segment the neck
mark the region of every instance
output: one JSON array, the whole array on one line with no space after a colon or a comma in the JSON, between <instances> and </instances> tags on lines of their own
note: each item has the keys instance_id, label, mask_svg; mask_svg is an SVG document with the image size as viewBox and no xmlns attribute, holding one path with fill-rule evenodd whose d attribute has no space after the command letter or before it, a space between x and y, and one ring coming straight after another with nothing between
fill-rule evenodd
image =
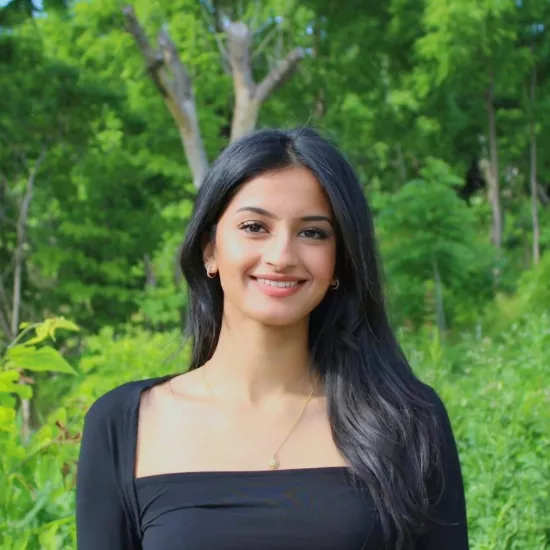
<instances>
[{"instance_id":1,"label":"neck","mask_svg":"<svg viewBox=\"0 0 550 550\"><path fill-rule=\"evenodd\" d=\"M281 327L266 326L252 321L244 323L239 322L232 326L230 321L224 318L217 347L212 357L206 366L206 372L211 384L216 386L218 392L229 394L240 401L255 404L269 396L273 396L277 394L292 393L308 394L311 390L312 377L309 369L308 324L307 317L297 325Z\"/></svg>"}]
</instances>

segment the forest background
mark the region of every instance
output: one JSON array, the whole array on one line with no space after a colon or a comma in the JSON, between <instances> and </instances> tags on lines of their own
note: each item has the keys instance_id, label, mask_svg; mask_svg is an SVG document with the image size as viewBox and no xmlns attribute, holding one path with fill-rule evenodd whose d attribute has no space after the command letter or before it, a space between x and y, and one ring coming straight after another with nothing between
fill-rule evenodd
<instances>
[{"instance_id":1,"label":"forest background","mask_svg":"<svg viewBox=\"0 0 550 550\"><path fill-rule=\"evenodd\" d=\"M4 550L75 548L74 481L83 415L96 397L123 382L186 369L186 351L181 336L186 290L174 262L199 185L210 162L230 141L257 128L311 124L333 137L356 167L374 211L392 319L414 370L440 393L448 408L458 443L465 479L471 542L473 550L540 550L550 548L550 389L547 376L550 351L550 141L550 2L546 0L206 0L136 1L129 7L121 1L3 0L0 10L0 546Z\"/></svg>"}]
</instances>

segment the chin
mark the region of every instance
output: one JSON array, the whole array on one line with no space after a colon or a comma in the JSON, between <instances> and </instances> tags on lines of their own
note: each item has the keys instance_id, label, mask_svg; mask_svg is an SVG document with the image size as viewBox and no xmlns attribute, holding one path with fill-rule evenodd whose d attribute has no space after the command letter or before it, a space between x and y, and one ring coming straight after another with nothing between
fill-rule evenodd
<instances>
[{"instance_id":1,"label":"chin","mask_svg":"<svg viewBox=\"0 0 550 550\"><path fill-rule=\"evenodd\" d=\"M284 311L256 311L247 312L249 318L259 323L267 326L280 327L291 326L301 322L310 312Z\"/></svg>"}]
</instances>

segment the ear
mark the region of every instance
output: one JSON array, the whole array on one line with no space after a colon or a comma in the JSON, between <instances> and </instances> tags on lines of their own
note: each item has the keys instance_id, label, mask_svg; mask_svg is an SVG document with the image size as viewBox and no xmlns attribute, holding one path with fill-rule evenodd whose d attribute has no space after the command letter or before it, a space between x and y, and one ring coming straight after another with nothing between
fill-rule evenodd
<instances>
[{"instance_id":1,"label":"ear","mask_svg":"<svg viewBox=\"0 0 550 550\"><path fill-rule=\"evenodd\" d=\"M204 242L203 249L203 263L206 265L210 265L212 269L217 269L215 250L215 241L206 237L203 242Z\"/></svg>"}]
</instances>

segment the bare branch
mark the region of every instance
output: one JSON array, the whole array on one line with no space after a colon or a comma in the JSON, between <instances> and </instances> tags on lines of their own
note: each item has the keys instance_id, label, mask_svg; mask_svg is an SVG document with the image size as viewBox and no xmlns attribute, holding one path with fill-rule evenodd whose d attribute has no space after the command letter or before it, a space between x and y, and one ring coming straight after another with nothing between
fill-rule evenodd
<instances>
[{"instance_id":1,"label":"bare branch","mask_svg":"<svg viewBox=\"0 0 550 550\"><path fill-rule=\"evenodd\" d=\"M246 89L250 96L254 95L255 83L253 79L249 55L250 37L250 33L248 28L243 22L232 22L229 26L227 33L229 37L229 58L236 89Z\"/></svg>"},{"instance_id":2,"label":"bare branch","mask_svg":"<svg viewBox=\"0 0 550 550\"><path fill-rule=\"evenodd\" d=\"M134 38L145 59L148 71L153 81L161 93L165 102L177 125L186 157L193 176L193 182L196 188L200 187L208 168L208 163L198 124L198 119L190 75L179 57L176 46L171 39L165 26L158 35L159 51L154 50L147 39L145 32L137 19L132 6L127 6L122 10L128 23L128 29Z\"/></svg>"},{"instance_id":3,"label":"bare branch","mask_svg":"<svg viewBox=\"0 0 550 550\"><path fill-rule=\"evenodd\" d=\"M216 34L214 37L216 41L221 58L222 64L223 69L226 74L231 75L231 67L229 61L229 56L228 52L223 43L219 35Z\"/></svg>"},{"instance_id":4,"label":"bare branch","mask_svg":"<svg viewBox=\"0 0 550 550\"><path fill-rule=\"evenodd\" d=\"M258 86L256 92L256 97L261 103L294 72L299 62L304 56L304 50L301 48L296 48L288 54L286 58L279 62L277 66L273 68Z\"/></svg>"},{"instance_id":5,"label":"bare branch","mask_svg":"<svg viewBox=\"0 0 550 550\"><path fill-rule=\"evenodd\" d=\"M207 25L214 29L213 35L216 42L221 59L223 69L226 74L231 74L231 68L229 64L229 54L221 38L222 34L226 34L221 21L221 16L217 5L214 2L211 7L213 14L206 7L204 2L200 2L203 8L203 12L208 20Z\"/></svg>"},{"instance_id":6,"label":"bare branch","mask_svg":"<svg viewBox=\"0 0 550 550\"><path fill-rule=\"evenodd\" d=\"M152 47L143 28L136 17L134 9L132 5L127 5L122 10L127 22L127 29L134 38L140 50L144 56L149 66L154 65L157 61L162 60L160 53Z\"/></svg>"},{"instance_id":7,"label":"bare branch","mask_svg":"<svg viewBox=\"0 0 550 550\"><path fill-rule=\"evenodd\" d=\"M29 209L33 194L34 186L38 170L44 160L47 148L43 147L41 152L33 167L30 171L24 196L22 201L17 224L17 242L14 257L15 262L13 298L11 326L11 331L13 335L17 334L19 323L19 319L21 304L21 283L23 267L24 251L24 247L26 243L26 228Z\"/></svg>"},{"instance_id":8,"label":"bare branch","mask_svg":"<svg viewBox=\"0 0 550 550\"><path fill-rule=\"evenodd\" d=\"M241 22L233 22L229 25L228 32L230 49L229 53L232 70L235 95L235 103L230 140L233 141L253 131L256 125L258 114L262 104L272 92L290 76L297 66L299 61L304 57L304 49L296 48L287 55L282 61L278 61L261 83L257 85L253 79L250 51L251 35L249 27Z\"/></svg>"},{"instance_id":9,"label":"bare branch","mask_svg":"<svg viewBox=\"0 0 550 550\"><path fill-rule=\"evenodd\" d=\"M169 35L168 30L165 24L158 35L158 42L161 49L163 59L165 64L170 70L173 78L172 83L174 88L173 92L177 98L181 100L194 101L191 79L187 70L180 58L175 45Z\"/></svg>"},{"instance_id":10,"label":"bare branch","mask_svg":"<svg viewBox=\"0 0 550 550\"><path fill-rule=\"evenodd\" d=\"M163 59L161 53L152 47L143 28L140 24L131 5L126 5L122 11L126 19L128 32L132 35L145 60L146 69L154 84L160 92L163 97L168 95L166 76L162 74Z\"/></svg>"},{"instance_id":11,"label":"bare branch","mask_svg":"<svg viewBox=\"0 0 550 550\"><path fill-rule=\"evenodd\" d=\"M2 325L2 329L10 342L14 337L11 331L9 320L11 317L11 313L9 304L9 300L6 292L3 279L3 276L0 272L0 324Z\"/></svg>"},{"instance_id":12,"label":"bare branch","mask_svg":"<svg viewBox=\"0 0 550 550\"><path fill-rule=\"evenodd\" d=\"M213 25L215 29L218 34L222 34L226 31L223 24L224 14L220 8L217 0L214 0L211 5L212 7L212 12L211 16L213 21Z\"/></svg>"},{"instance_id":13,"label":"bare branch","mask_svg":"<svg viewBox=\"0 0 550 550\"><path fill-rule=\"evenodd\" d=\"M273 37L278 31L278 27L274 26L266 35L262 41L254 51L251 56L251 60L254 60L263 50L267 44L271 41Z\"/></svg>"}]
</instances>

